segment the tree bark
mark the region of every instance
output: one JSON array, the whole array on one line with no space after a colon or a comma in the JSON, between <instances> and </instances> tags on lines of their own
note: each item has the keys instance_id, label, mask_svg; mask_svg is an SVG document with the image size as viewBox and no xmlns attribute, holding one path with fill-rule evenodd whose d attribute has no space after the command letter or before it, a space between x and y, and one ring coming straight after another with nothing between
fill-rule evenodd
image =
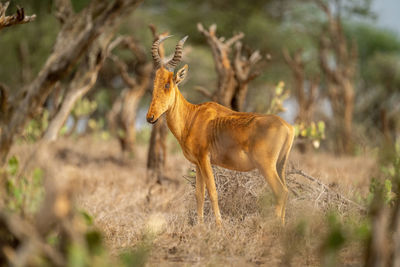
<instances>
[{"instance_id":1,"label":"tree bark","mask_svg":"<svg viewBox=\"0 0 400 267\"><path fill-rule=\"evenodd\" d=\"M23 24L28 23L32 21L36 18L36 15L26 16L23 8L21 8L17 7L17 9L16 14L15 14L11 16L6 16L5 14L9 5L9 1L4 4L0 3L0 30L5 27L8 27L19 24Z\"/></svg>"},{"instance_id":2,"label":"tree bark","mask_svg":"<svg viewBox=\"0 0 400 267\"><path fill-rule=\"evenodd\" d=\"M147 164L148 176L148 180L154 180L155 177L156 182L160 184L164 176L164 170L166 162L167 152L166 138L168 133L168 129L165 117L161 116L157 122L153 126L151 134L149 147L148 152Z\"/></svg>"},{"instance_id":3,"label":"tree bark","mask_svg":"<svg viewBox=\"0 0 400 267\"><path fill-rule=\"evenodd\" d=\"M88 7L83 10L78 14L73 14L68 17L61 29L58 35L52 52L39 74L30 84L25 86L22 93L12 105L8 112L6 121L2 121L0 126L2 130L0 140L0 165L4 164L9 150L15 137L23 130L24 126L39 110L51 91L54 87L55 83L65 77L76 63L103 31L121 17L126 14L130 13L142 0L116 0L111 2L107 1L93 0Z\"/></svg>"},{"instance_id":4,"label":"tree bark","mask_svg":"<svg viewBox=\"0 0 400 267\"><path fill-rule=\"evenodd\" d=\"M97 78L99 72L108 53L108 47L113 36L113 32L108 29L100 36L97 39L92 45L88 53L79 65L72 80L69 84L70 84L66 90L66 94L59 110L49 124L48 128L43 136L43 140L50 142L56 140L61 129L65 123L75 104L81 98L95 85Z\"/></svg>"},{"instance_id":5,"label":"tree bark","mask_svg":"<svg viewBox=\"0 0 400 267\"><path fill-rule=\"evenodd\" d=\"M108 116L111 131L116 134L121 146L122 151L125 153L133 153L136 137L136 128L135 126L137 110L141 99L149 86L152 72L152 63L147 60L145 49L132 38L126 37L121 39L121 43L135 55L136 59L134 70L136 78L131 77L128 72L128 66L122 61L115 56L110 57L117 66L121 74L121 76L127 87L122 92L115 102Z\"/></svg>"},{"instance_id":6,"label":"tree bark","mask_svg":"<svg viewBox=\"0 0 400 267\"><path fill-rule=\"evenodd\" d=\"M295 121L299 124L308 125L312 122L317 90L319 82L319 78L313 79L309 79L308 83L309 86L307 91L305 86L306 82L305 64L302 58L302 50L300 49L295 52L292 57L286 47L282 51L284 59L286 63L290 69L292 73L293 79L293 87L294 95L297 101L299 109ZM299 143L298 146L301 152L304 153L307 151L307 143Z\"/></svg>"},{"instance_id":7,"label":"tree bark","mask_svg":"<svg viewBox=\"0 0 400 267\"><path fill-rule=\"evenodd\" d=\"M29 49L26 41L24 39L18 46L18 56L20 63L21 61L20 67L21 65L21 81L25 84L29 83L31 81L32 77L32 70L30 64L29 55L30 57Z\"/></svg>"},{"instance_id":8,"label":"tree bark","mask_svg":"<svg viewBox=\"0 0 400 267\"><path fill-rule=\"evenodd\" d=\"M248 83L257 77L260 73L254 70L256 65L262 58L258 50L252 52L248 50L246 54L243 53L244 51L242 44L239 40L243 38L245 34L241 33L237 34L224 42L224 38L216 36L216 30L217 26L214 24L209 27L208 31L204 29L203 25L198 23L197 27L206 39L211 48L213 56L218 79L217 90L212 94L202 88L195 88L206 96L212 95L211 99L225 106L238 111L244 111L246 98L248 89ZM235 44L235 54L232 56L233 60L230 60L231 46Z\"/></svg>"},{"instance_id":9,"label":"tree bark","mask_svg":"<svg viewBox=\"0 0 400 267\"><path fill-rule=\"evenodd\" d=\"M320 38L319 55L320 66L325 76L328 89L328 96L332 105L334 120L334 125L336 140L336 153L352 153L354 149L353 130L353 119L355 91L354 88L354 79L357 67L357 48L354 41L349 45L342 28L341 19L339 12L335 17L332 13L329 6L321 0L314 0L317 4L326 15L328 19L327 33L322 33ZM334 68L329 63L332 58L329 56L333 56L334 62Z\"/></svg>"},{"instance_id":10,"label":"tree bark","mask_svg":"<svg viewBox=\"0 0 400 267\"><path fill-rule=\"evenodd\" d=\"M389 205L388 203L384 203L384 199L383 192L379 192L375 198L370 213L371 221L372 219L371 228L371 235L366 252L365 267L386 266L399 266L400 262L400 202L398 198L396 198L394 205ZM394 189L396 193L398 193L398 189Z\"/></svg>"}]
</instances>

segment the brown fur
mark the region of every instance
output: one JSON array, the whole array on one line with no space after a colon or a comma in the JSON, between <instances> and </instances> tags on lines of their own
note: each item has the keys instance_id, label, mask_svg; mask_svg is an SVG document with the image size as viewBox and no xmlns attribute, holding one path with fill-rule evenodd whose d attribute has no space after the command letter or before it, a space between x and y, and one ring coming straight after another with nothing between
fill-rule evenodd
<instances>
[{"instance_id":1,"label":"brown fur","mask_svg":"<svg viewBox=\"0 0 400 267\"><path fill-rule=\"evenodd\" d=\"M253 113L244 113L236 112L214 102L209 102L197 105L187 102L180 92L177 85L184 79L187 71L187 64L174 77L173 73L162 67L157 70L154 83L153 96L147 115L147 120L153 124L162 114L166 114L168 126L181 145L184 155L189 161L196 165L196 194L198 219L202 223L204 206L205 188L207 188L213 208L217 224L221 225L221 217L218 205L218 201L214 178L212 171L211 164L238 171L249 171L258 168L270 186L277 200L276 213L284 223L286 201L288 193L285 180L285 166L294 138L294 128L278 116ZM164 85L170 83L169 89Z\"/></svg>"}]
</instances>

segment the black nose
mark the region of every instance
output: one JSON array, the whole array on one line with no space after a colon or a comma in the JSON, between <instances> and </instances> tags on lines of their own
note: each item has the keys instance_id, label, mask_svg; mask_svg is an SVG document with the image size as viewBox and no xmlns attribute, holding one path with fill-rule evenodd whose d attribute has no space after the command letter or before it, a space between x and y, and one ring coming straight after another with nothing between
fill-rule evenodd
<instances>
[{"instance_id":1,"label":"black nose","mask_svg":"<svg viewBox=\"0 0 400 267\"><path fill-rule=\"evenodd\" d=\"M154 115L150 116L149 116L145 119L147 119L147 122L151 123L155 123L153 122L154 116Z\"/></svg>"}]
</instances>

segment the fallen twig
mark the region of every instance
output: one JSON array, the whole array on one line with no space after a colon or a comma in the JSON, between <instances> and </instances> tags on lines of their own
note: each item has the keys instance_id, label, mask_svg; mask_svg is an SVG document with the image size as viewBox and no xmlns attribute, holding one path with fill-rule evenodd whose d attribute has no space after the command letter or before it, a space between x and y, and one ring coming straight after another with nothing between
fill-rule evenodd
<instances>
[{"instance_id":1,"label":"fallen twig","mask_svg":"<svg viewBox=\"0 0 400 267\"><path fill-rule=\"evenodd\" d=\"M327 185L322 182L318 179L306 173L302 170L292 168L292 170L288 172L287 171L287 175L300 175L306 178L311 181L316 183L321 186L324 190L333 194L339 199L344 202L352 205L359 209L361 211L366 213L367 209L359 204L347 198L341 194L336 191L332 189ZM318 196L317 200L321 197L319 196ZM323 192L322 190L321 194L322 196Z\"/></svg>"}]
</instances>

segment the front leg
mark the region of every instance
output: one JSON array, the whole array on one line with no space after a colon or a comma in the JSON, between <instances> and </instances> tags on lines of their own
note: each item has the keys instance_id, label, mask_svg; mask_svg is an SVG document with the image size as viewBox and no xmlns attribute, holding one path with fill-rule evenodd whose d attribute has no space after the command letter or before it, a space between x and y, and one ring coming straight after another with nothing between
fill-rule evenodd
<instances>
[{"instance_id":1,"label":"front leg","mask_svg":"<svg viewBox=\"0 0 400 267\"><path fill-rule=\"evenodd\" d=\"M196 193L197 207L198 223L203 223L204 221L204 208L205 190L205 182L203 178L202 177L201 172L199 166L196 166Z\"/></svg>"},{"instance_id":2,"label":"front leg","mask_svg":"<svg viewBox=\"0 0 400 267\"><path fill-rule=\"evenodd\" d=\"M208 194L210 198L212 205L217 225L221 227L222 223L219 207L218 204L218 197L214 178L211 165L210 160L208 156L204 156L206 157L201 158L198 165L202 178L205 183L206 187L207 185Z\"/></svg>"}]
</instances>

